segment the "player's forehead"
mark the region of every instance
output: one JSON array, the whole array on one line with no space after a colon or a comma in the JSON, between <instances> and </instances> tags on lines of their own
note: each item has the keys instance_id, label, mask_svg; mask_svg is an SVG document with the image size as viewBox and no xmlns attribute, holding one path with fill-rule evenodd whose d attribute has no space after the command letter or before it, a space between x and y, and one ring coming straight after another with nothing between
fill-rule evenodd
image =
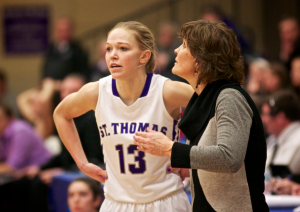
<instances>
[{"instance_id":1,"label":"player's forehead","mask_svg":"<svg viewBox=\"0 0 300 212\"><path fill-rule=\"evenodd\" d=\"M137 41L133 32L124 28L115 28L117 29L113 29L109 34L107 38L107 40L106 44L123 44L134 45L138 45Z\"/></svg>"}]
</instances>

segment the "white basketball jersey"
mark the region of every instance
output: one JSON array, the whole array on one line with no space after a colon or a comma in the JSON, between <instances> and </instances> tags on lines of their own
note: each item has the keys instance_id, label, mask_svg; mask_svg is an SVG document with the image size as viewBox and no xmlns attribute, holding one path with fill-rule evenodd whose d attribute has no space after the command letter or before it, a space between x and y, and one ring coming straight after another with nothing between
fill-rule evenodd
<instances>
[{"instance_id":1,"label":"white basketball jersey","mask_svg":"<svg viewBox=\"0 0 300 212\"><path fill-rule=\"evenodd\" d=\"M168 79L159 75L148 74L143 91L139 99L133 104L129 106L125 105L119 96L116 86L116 81L110 76L100 79L99 84L99 95L95 113L103 147L103 152L106 164L106 168L109 179L105 181L104 191L106 197L117 201L131 203L146 203L154 201L168 195L173 192L183 188L182 180L177 174L165 172L170 165L170 158L154 156L137 150L137 146L133 142L133 136L136 131L146 131L146 127L161 132L169 138L173 140L178 140L178 134L177 121L170 116L165 107L163 99L163 84Z\"/></svg>"}]
</instances>

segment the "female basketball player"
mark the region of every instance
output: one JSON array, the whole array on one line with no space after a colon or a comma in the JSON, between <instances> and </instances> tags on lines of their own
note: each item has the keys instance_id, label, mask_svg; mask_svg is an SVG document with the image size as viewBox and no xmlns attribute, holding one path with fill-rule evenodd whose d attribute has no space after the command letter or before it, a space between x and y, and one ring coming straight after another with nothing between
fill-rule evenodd
<instances>
[{"instance_id":1,"label":"female basketball player","mask_svg":"<svg viewBox=\"0 0 300 212\"><path fill-rule=\"evenodd\" d=\"M157 157L137 150L137 146L133 144L133 136L136 131L144 131L148 128L161 132L172 140L177 140L177 122L180 112L180 107L185 107L193 93L193 89L187 84L171 81L159 75L152 74L155 67L155 47L153 35L147 27L137 22L124 22L116 25L108 34L107 43L106 62L112 75L95 82L85 85L79 92L69 95L55 110L54 117L60 136L81 171L87 175L101 182L105 182L105 200L100 211L124 211L129 212L134 211L181 212L190 210L190 205L186 195L182 190L183 184L178 174L165 172L170 165L170 159L166 157ZM86 157L82 149L80 141L72 119L89 111L94 109L101 137L107 172L87 161Z\"/></svg>"}]
</instances>

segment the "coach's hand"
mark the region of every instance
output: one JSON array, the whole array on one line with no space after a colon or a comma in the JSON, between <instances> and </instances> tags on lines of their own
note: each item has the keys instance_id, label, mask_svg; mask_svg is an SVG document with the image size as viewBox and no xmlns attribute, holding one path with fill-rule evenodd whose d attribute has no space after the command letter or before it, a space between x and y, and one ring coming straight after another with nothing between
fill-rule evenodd
<instances>
[{"instance_id":1,"label":"coach's hand","mask_svg":"<svg viewBox=\"0 0 300 212\"><path fill-rule=\"evenodd\" d=\"M171 150L174 143L173 141L172 141L166 136L162 133L151 130L147 127L147 132L136 132L134 136L134 144L138 145L137 150L145 152L153 155L160 156L167 156L171 157Z\"/></svg>"},{"instance_id":2,"label":"coach's hand","mask_svg":"<svg viewBox=\"0 0 300 212\"><path fill-rule=\"evenodd\" d=\"M98 166L92 163L85 163L80 169L83 173L96 180L100 182L105 182L106 179L108 179L106 170L103 170Z\"/></svg>"}]
</instances>

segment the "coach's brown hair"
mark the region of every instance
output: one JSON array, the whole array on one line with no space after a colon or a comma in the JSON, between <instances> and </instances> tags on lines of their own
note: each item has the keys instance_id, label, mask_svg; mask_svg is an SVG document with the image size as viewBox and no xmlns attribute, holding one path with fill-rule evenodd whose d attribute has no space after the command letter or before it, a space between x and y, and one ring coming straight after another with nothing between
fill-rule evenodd
<instances>
[{"instance_id":1,"label":"coach's brown hair","mask_svg":"<svg viewBox=\"0 0 300 212\"><path fill-rule=\"evenodd\" d=\"M111 31L112 31L117 28L123 28L132 32L140 46L141 50L150 50L151 52L151 56L146 65L146 73L153 73L156 65L156 60L155 62L156 56L156 50L155 39L151 31L143 24L139 22L135 21L130 21L126 22L120 22L109 31L108 34L109 35Z\"/></svg>"},{"instance_id":2,"label":"coach's brown hair","mask_svg":"<svg viewBox=\"0 0 300 212\"><path fill-rule=\"evenodd\" d=\"M243 84L245 79L244 72L244 62L241 55L240 46L237 40L237 38L232 29L229 29L224 23L219 21L213 22L202 20L187 22L182 27L179 36L185 40L186 40L187 46L198 64L196 71L200 72L197 81L197 86L201 83L206 84L222 79L228 80Z\"/></svg>"}]
</instances>

